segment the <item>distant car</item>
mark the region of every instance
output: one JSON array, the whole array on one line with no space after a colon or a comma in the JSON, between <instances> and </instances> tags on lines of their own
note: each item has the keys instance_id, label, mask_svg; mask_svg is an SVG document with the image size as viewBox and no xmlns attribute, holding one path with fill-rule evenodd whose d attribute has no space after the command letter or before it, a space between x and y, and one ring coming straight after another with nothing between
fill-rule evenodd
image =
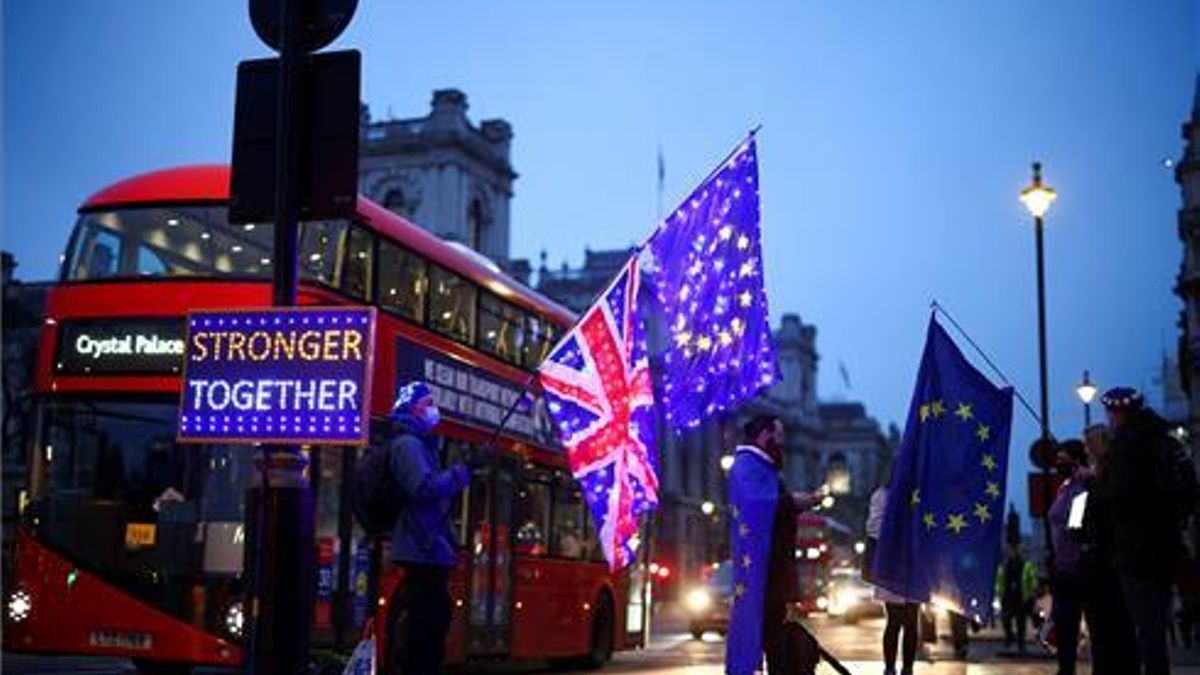
<instances>
[{"instance_id":1,"label":"distant car","mask_svg":"<svg viewBox=\"0 0 1200 675\"><path fill-rule=\"evenodd\" d=\"M715 565L710 569L707 581L697 585L687 591L683 597L684 605L688 613L690 631L693 637L698 640L702 638L705 632L714 631L723 636L727 633L732 592L732 567L729 560Z\"/></svg>"},{"instance_id":2,"label":"distant car","mask_svg":"<svg viewBox=\"0 0 1200 675\"><path fill-rule=\"evenodd\" d=\"M875 600L874 587L861 579L860 571L853 568L835 568L831 573L831 578L827 588L827 612L829 616L839 618L848 623L853 623L863 618L881 615L883 611L882 605Z\"/></svg>"}]
</instances>

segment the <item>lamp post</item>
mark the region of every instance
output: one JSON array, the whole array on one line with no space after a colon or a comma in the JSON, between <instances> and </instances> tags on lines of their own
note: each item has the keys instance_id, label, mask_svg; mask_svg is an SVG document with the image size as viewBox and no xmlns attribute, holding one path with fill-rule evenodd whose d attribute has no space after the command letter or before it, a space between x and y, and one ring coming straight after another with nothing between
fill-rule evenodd
<instances>
[{"instance_id":1,"label":"lamp post","mask_svg":"<svg viewBox=\"0 0 1200 675\"><path fill-rule=\"evenodd\" d=\"M1076 389L1078 395L1084 405L1084 430L1088 429L1091 425L1090 403L1094 398L1097 392L1097 388L1090 380L1089 373L1086 369L1083 373L1083 379Z\"/></svg>"},{"instance_id":2,"label":"lamp post","mask_svg":"<svg viewBox=\"0 0 1200 675\"><path fill-rule=\"evenodd\" d=\"M1057 196L1053 188L1043 185L1040 162L1032 162L1033 181L1030 186L1021 191L1019 198L1035 219L1037 282L1038 329L1040 387L1041 399L1040 403L1041 443L1046 446L1050 443L1047 372L1045 309L1045 276L1044 272L1043 217ZM1043 468L1043 495L1045 508L1043 515L1044 541L1049 566L1052 568L1054 556L1048 517L1051 498L1050 461Z\"/></svg>"}]
</instances>

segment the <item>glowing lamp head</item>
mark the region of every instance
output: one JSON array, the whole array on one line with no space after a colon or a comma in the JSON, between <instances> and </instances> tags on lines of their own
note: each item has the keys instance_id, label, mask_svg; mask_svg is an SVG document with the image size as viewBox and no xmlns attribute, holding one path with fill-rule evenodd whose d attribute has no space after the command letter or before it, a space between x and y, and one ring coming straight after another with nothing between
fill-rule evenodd
<instances>
[{"instance_id":1,"label":"glowing lamp head","mask_svg":"<svg viewBox=\"0 0 1200 675\"><path fill-rule=\"evenodd\" d=\"M1083 381L1076 388L1077 393L1082 402L1089 405L1096 395L1098 390L1097 388L1090 380L1088 371L1084 370Z\"/></svg>"},{"instance_id":2,"label":"glowing lamp head","mask_svg":"<svg viewBox=\"0 0 1200 675\"><path fill-rule=\"evenodd\" d=\"M731 470L734 463L734 459L733 455L726 454L721 457L719 461L720 468L724 471L727 472Z\"/></svg>"},{"instance_id":3,"label":"glowing lamp head","mask_svg":"<svg viewBox=\"0 0 1200 675\"><path fill-rule=\"evenodd\" d=\"M706 501L702 503L700 508L703 514L707 516L711 516L715 511L715 505L710 501Z\"/></svg>"},{"instance_id":4,"label":"glowing lamp head","mask_svg":"<svg viewBox=\"0 0 1200 675\"><path fill-rule=\"evenodd\" d=\"M1057 197L1056 191L1042 183L1041 172L1041 165L1038 161L1033 166L1033 184L1021 191L1019 198L1032 215L1039 219L1043 217Z\"/></svg>"}]
</instances>

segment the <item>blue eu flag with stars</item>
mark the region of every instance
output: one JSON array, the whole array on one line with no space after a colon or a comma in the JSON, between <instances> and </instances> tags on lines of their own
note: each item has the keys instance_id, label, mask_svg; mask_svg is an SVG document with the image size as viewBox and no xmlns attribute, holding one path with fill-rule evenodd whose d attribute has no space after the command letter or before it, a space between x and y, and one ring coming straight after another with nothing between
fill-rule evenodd
<instances>
[{"instance_id":1,"label":"blue eu flag with stars","mask_svg":"<svg viewBox=\"0 0 1200 675\"><path fill-rule=\"evenodd\" d=\"M896 459L873 566L876 584L913 601L935 602L980 621L991 615L993 583L1001 551L1003 511L1013 396L1011 388L998 388L969 363L943 328L932 317L900 450Z\"/></svg>"}]
</instances>

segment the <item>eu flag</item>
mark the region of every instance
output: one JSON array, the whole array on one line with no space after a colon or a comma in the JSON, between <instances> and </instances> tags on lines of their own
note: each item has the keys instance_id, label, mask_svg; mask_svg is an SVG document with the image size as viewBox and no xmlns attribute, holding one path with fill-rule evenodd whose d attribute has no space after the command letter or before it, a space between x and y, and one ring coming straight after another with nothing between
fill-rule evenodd
<instances>
[{"instance_id":1,"label":"eu flag","mask_svg":"<svg viewBox=\"0 0 1200 675\"><path fill-rule=\"evenodd\" d=\"M779 377L770 328L763 273L756 146L752 136L682 202L650 238L643 254L642 267L652 281L658 307L669 334L669 344L654 356L663 358L663 385L659 394L668 423L674 428L695 427L707 417L754 397L760 389L772 385Z\"/></svg>"},{"instance_id":2,"label":"eu flag","mask_svg":"<svg viewBox=\"0 0 1200 675\"><path fill-rule=\"evenodd\" d=\"M899 455L894 464L885 514L873 564L875 583L912 601L935 601L982 621L990 617L995 573L1000 556L1006 472L1012 410L1012 389L998 388L970 364L937 321L932 317Z\"/></svg>"}]
</instances>

